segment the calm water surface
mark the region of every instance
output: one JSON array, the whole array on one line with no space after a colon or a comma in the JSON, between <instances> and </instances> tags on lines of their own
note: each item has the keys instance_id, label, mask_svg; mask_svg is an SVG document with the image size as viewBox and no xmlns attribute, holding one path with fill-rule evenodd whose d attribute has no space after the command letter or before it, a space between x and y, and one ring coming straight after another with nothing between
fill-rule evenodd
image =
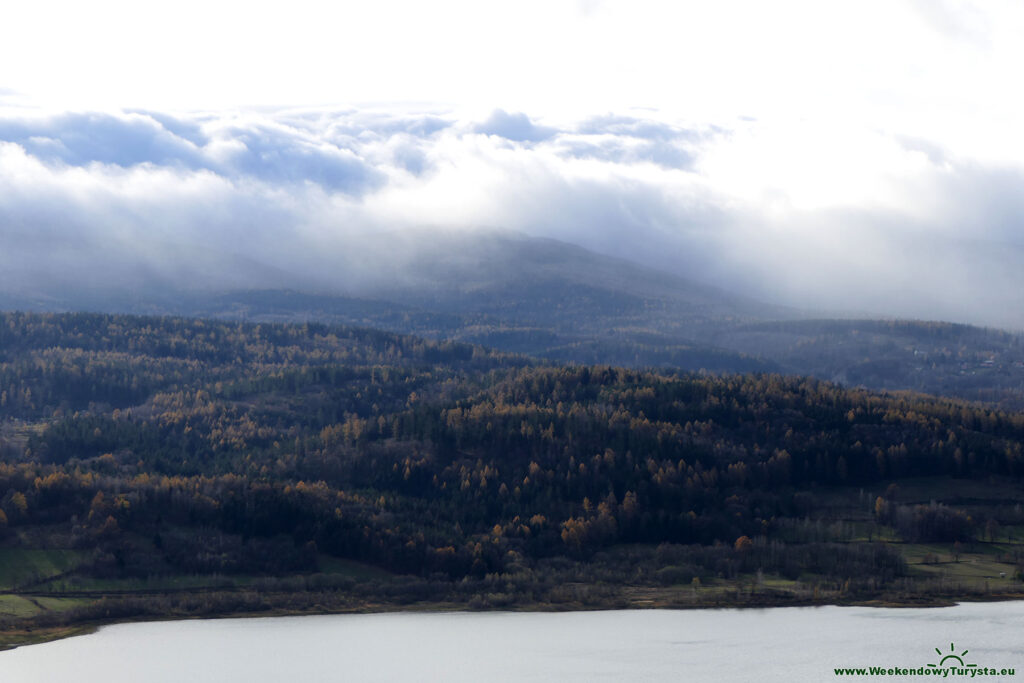
<instances>
[{"instance_id":1,"label":"calm water surface","mask_svg":"<svg viewBox=\"0 0 1024 683\"><path fill-rule=\"evenodd\" d=\"M1016 677L987 676L983 680L1024 681L1024 602L966 604L942 609L878 609L855 607L782 608L758 610L624 611L561 613L407 613L166 622L114 625L90 635L0 653L0 680L24 683L70 681L77 683L204 683L293 681L299 683L379 681L527 681L564 683L570 681L741 681L936 680L932 677L836 678L833 668L849 666L923 666L940 661L936 649L947 655L952 644L966 662L996 668L1015 667Z\"/></svg>"}]
</instances>

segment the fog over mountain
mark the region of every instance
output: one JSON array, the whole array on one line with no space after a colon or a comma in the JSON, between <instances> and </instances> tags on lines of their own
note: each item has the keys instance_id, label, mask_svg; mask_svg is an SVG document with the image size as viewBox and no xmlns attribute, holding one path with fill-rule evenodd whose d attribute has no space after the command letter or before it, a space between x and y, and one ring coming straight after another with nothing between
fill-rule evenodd
<instances>
[{"instance_id":1,"label":"fog over mountain","mask_svg":"<svg viewBox=\"0 0 1024 683\"><path fill-rule=\"evenodd\" d=\"M757 121L733 121L729 125L685 124L636 115L606 115L560 124L501 109L478 121L443 110L282 110L171 114L148 111L44 114L7 109L0 122L0 285L8 294L146 284L222 289L287 286L322 291L355 289L388 262L388 271L418 257L397 239L368 250L374 235L432 231L510 230L575 243L773 303L1018 327L1024 326L1017 217L1022 214L1019 167L985 165L953 155L936 143L863 130L861 141L881 169L871 181L887 184L851 203L864 188L836 186L813 200L800 196L801 184L779 177L776 189L745 190L729 160L771 152L758 148L780 131ZM821 182L842 182L830 167ZM847 140L836 153L853 149Z\"/></svg>"}]
</instances>

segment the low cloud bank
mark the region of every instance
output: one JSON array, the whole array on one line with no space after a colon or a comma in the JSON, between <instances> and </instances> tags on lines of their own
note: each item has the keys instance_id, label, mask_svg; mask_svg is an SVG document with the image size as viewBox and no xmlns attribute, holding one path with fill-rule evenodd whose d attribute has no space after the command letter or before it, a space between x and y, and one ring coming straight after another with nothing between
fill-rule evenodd
<instances>
[{"instance_id":1,"label":"low cloud bank","mask_svg":"<svg viewBox=\"0 0 1024 683\"><path fill-rule=\"evenodd\" d=\"M1021 272L1022 167L988 163L914 136L855 128L817 128L741 119L727 126L672 122L650 115L607 115L574 122L547 121L521 112L496 111L475 118L444 111L278 111L175 114L148 111L41 114L14 109L0 116L0 291L23 293L89 286L128 286L145 280L173 286L222 288L291 286L341 290L358 286L382 251L359 258L361 239L386 232L503 229L561 239L768 300L824 309L955 320L1024 328L1024 276Z\"/></svg>"}]
</instances>

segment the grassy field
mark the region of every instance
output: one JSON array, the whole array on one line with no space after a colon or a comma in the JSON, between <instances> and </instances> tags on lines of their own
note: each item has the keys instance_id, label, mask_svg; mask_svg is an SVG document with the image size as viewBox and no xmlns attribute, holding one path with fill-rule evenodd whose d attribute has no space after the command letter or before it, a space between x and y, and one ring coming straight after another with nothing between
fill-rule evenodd
<instances>
[{"instance_id":1,"label":"grassy field","mask_svg":"<svg viewBox=\"0 0 1024 683\"><path fill-rule=\"evenodd\" d=\"M73 593L129 593L133 592L144 593L209 589L214 590L245 588L259 583L264 577L248 575L194 574L179 574L138 578L124 578L104 579L72 574L36 584L32 588L32 592ZM385 580L394 577L389 572L363 563L323 555L319 555L316 568L320 574L350 578L356 581Z\"/></svg>"},{"instance_id":2,"label":"grassy field","mask_svg":"<svg viewBox=\"0 0 1024 683\"><path fill-rule=\"evenodd\" d=\"M103 579L75 575L64 577L43 583L35 587L37 591L58 593L71 592L95 592L104 593L176 591L181 590L214 588L218 589L240 587L250 584L254 581L254 577L246 576L200 575L186 575L182 574L141 578L125 578Z\"/></svg>"},{"instance_id":3,"label":"grassy field","mask_svg":"<svg viewBox=\"0 0 1024 683\"><path fill-rule=\"evenodd\" d=\"M9 617L27 617L34 616L41 611L40 607L34 602L28 598L17 595L6 594L0 596L0 616Z\"/></svg>"},{"instance_id":4,"label":"grassy field","mask_svg":"<svg viewBox=\"0 0 1024 683\"><path fill-rule=\"evenodd\" d=\"M1007 554L1013 546L1005 544L974 543L958 553L948 544L899 544L900 551L906 560L913 575L942 580L976 589L1009 589L1019 587L1020 583L1016 578L1017 568L1014 562L1007 561Z\"/></svg>"},{"instance_id":5,"label":"grassy field","mask_svg":"<svg viewBox=\"0 0 1024 683\"><path fill-rule=\"evenodd\" d=\"M50 577L58 576L72 569L83 561L82 555L78 551L61 549L50 550L15 548L0 548L0 590L11 590L42 581Z\"/></svg>"},{"instance_id":6,"label":"grassy field","mask_svg":"<svg viewBox=\"0 0 1024 683\"><path fill-rule=\"evenodd\" d=\"M3 594L0 597L0 617L31 617L47 611L62 611L90 603L89 599L42 596Z\"/></svg>"},{"instance_id":7,"label":"grassy field","mask_svg":"<svg viewBox=\"0 0 1024 683\"><path fill-rule=\"evenodd\" d=\"M318 568L321 573L346 576L358 581L373 580L385 580L394 576L387 571L371 565L321 554L318 559Z\"/></svg>"}]
</instances>

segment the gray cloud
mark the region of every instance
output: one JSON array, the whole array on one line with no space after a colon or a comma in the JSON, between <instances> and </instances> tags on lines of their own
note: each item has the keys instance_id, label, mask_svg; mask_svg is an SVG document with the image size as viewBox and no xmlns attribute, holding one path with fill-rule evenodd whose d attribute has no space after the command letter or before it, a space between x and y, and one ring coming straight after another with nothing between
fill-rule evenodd
<instances>
[{"instance_id":1,"label":"gray cloud","mask_svg":"<svg viewBox=\"0 0 1024 683\"><path fill-rule=\"evenodd\" d=\"M400 115L381 113L366 113L352 112L346 117L329 121L329 128L332 134L343 134L353 138L385 138L396 134L403 133L420 138L428 138L439 132L449 128L453 125L453 121L431 114Z\"/></svg>"},{"instance_id":2,"label":"gray cloud","mask_svg":"<svg viewBox=\"0 0 1024 683\"><path fill-rule=\"evenodd\" d=\"M95 163L114 165L126 168L142 164L213 172L231 178L251 178L280 184L312 182L329 190L357 195L377 187L383 182L383 176L360 158L356 152L321 135L312 135L303 130L273 122L190 120L146 111L117 116L99 113L75 113L40 119L31 118L0 120L0 140L18 144L34 157L46 162L80 167ZM341 137L342 142L355 142Z\"/></svg>"},{"instance_id":3,"label":"gray cloud","mask_svg":"<svg viewBox=\"0 0 1024 683\"><path fill-rule=\"evenodd\" d=\"M707 132L703 132L681 128L661 122L623 116L607 115L592 118L578 126L577 131L581 133L595 135L612 135L629 137L661 142L670 142L683 141L696 142L706 137L710 133L721 132L716 128L712 128Z\"/></svg>"},{"instance_id":4,"label":"gray cloud","mask_svg":"<svg viewBox=\"0 0 1024 683\"><path fill-rule=\"evenodd\" d=\"M618 137L610 138L601 136L596 140L583 139L567 140L562 145L562 153L572 157L583 159L593 159L615 163L629 163L650 162L666 168L683 170L691 168L696 159L695 155L680 145L670 142L658 142L640 141L638 145Z\"/></svg>"},{"instance_id":5,"label":"gray cloud","mask_svg":"<svg viewBox=\"0 0 1024 683\"><path fill-rule=\"evenodd\" d=\"M481 124L446 113L342 110L173 114L149 111L0 117L0 287L2 291L150 285L223 288L294 286L321 290L352 288L363 278L399 271L378 266L400 245L389 237L372 253L360 251L361 236L423 228L468 229L490 226L574 242L595 250L632 259L753 296L791 304L1024 327L1024 275L1021 271L1024 168L963 158L932 140L875 133L910 170L885 182L886 200L801 207L788 186L768 172L763 189L744 191L729 184L751 156L734 156L739 134L722 128L678 126L639 117L607 116L559 127L536 125L527 115L496 112ZM760 122L737 124L759 131Z\"/></svg>"},{"instance_id":6,"label":"gray cloud","mask_svg":"<svg viewBox=\"0 0 1024 683\"><path fill-rule=\"evenodd\" d=\"M939 145L931 141L913 136L902 135L898 135L893 138L904 148L909 151L919 152L925 155L932 164L941 165L946 163L948 152Z\"/></svg>"},{"instance_id":7,"label":"gray cloud","mask_svg":"<svg viewBox=\"0 0 1024 683\"><path fill-rule=\"evenodd\" d=\"M175 116L160 112L148 110L129 110L126 114L135 114L146 117L154 121L171 134L189 142L198 147L202 147L209 142L209 138L203 131L200 121Z\"/></svg>"},{"instance_id":8,"label":"gray cloud","mask_svg":"<svg viewBox=\"0 0 1024 683\"><path fill-rule=\"evenodd\" d=\"M0 121L0 139L19 144L36 157L45 160L80 166L95 162L129 166L142 163L165 165L183 165L192 169L203 166L202 156L195 144L169 131L151 117L137 114L119 117L106 114L91 113L87 114L65 114L40 121L28 119Z\"/></svg>"},{"instance_id":9,"label":"gray cloud","mask_svg":"<svg viewBox=\"0 0 1024 683\"><path fill-rule=\"evenodd\" d=\"M528 116L522 113L509 113L497 108L488 119L475 127L475 132L497 136L516 142L536 142L546 140L555 135L557 131L552 128L538 126L532 123Z\"/></svg>"},{"instance_id":10,"label":"gray cloud","mask_svg":"<svg viewBox=\"0 0 1024 683\"><path fill-rule=\"evenodd\" d=\"M596 159L616 163L653 163L668 169L688 170L692 168L703 146L728 132L720 128L693 129L674 126L661 122L632 117L608 115L589 119L576 127L572 136L566 135L560 138L564 153L579 158Z\"/></svg>"},{"instance_id":11,"label":"gray cloud","mask_svg":"<svg viewBox=\"0 0 1024 683\"><path fill-rule=\"evenodd\" d=\"M241 176L247 176L274 183L296 183L311 182L326 189L354 194L361 194L380 185L384 181L383 176L367 164L352 150L332 144L324 140L297 135L292 130L269 125L231 126L218 132L220 138L225 138L233 145L219 166Z\"/></svg>"}]
</instances>

